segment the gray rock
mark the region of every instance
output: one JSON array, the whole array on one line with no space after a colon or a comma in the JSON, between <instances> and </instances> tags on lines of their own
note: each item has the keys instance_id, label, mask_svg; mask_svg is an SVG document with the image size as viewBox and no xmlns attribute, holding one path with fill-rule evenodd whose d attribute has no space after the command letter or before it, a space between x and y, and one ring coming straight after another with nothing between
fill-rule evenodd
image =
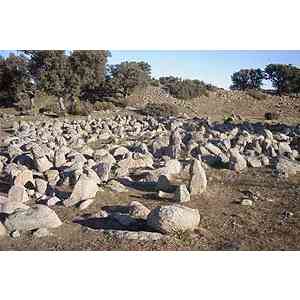
<instances>
[{"instance_id":1,"label":"gray rock","mask_svg":"<svg viewBox=\"0 0 300 300\"><path fill-rule=\"evenodd\" d=\"M7 236L7 234L8 234L6 229L4 225L0 222L0 238Z\"/></svg>"},{"instance_id":2,"label":"gray rock","mask_svg":"<svg viewBox=\"0 0 300 300\"><path fill-rule=\"evenodd\" d=\"M163 233L171 233L185 231L189 230L192 231L199 225L200 219L200 215L198 210L178 205L167 205L169 206L158 207L152 210L148 216L147 221L147 225L154 230Z\"/></svg>"},{"instance_id":3,"label":"gray rock","mask_svg":"<svg viewBox=\"0 0 300 300\"><path fill-rule=\"evenodd\" d=\"M37 230L33 232L33 236L37 238L47 237L51 235L51 234L47 228L41 228L37 229Z\"/></svg>"},{"instance_id":4,"label":"gray rock","mask_svg":"<svg viewBox=\"0 0 300 300\"><path fill-rule=\"evenodd\" d=\"M17 210L20 209L26 210L26 209L30 208L30 207L21 202L17 201L7 201L7 202L0 204L0 212L3 213L7 214L11 214Z\"/></svg>"},{"instance_id":5,"label":"gray rock","mask_svg":"<svg viewBox=\"0 0 300 300\"><path fill-rule=\"evenodd\" d=\"M46 205L49 206L53 206L60 202L62 200L55 196L52 197L48 198L46 202Z\"/></svg>"},{"instance_id":6,"label":"gray rock","mask_svg":"<svg viewBox=\"0 0 300 300\"><path fill-rule=\"evenodd\" d=\"M178 186L175 193L174 198L175 201L181 203L190 201L190 195L188 190L185 184L182 184Z\"/></svg>"},{"instance_id":7,"label":"gray rock","mask_svg":"<svg viewBox=\"0 0 300 300\"><path fill-rule=\"evenodd\" d=\"M59 182L60 178L59 171L57 170L48 170L45 172L45 176L46 176L48 181L51 186L54 186Z\"/></svg>"},{"instance_id":8,"label":"gray rock","mask_svg":"<svg viewBox=\"0 0 300 300\"><path fill-rule=\"evenodd\" d=\"M13 230L15 231L12 231L10 235L13 239L17 239L21 237L21 235L19 231L17 230Z\"/></svg>"},{"instance_id":9,"label":"gray rock","mask_svg":"<svg viewBox=\"0 0 300 300\"><path fill-rule=\"evenodd\" d=\"M175 188L171 183L170 181L172 177L170 174L163 174L159 176L157 184L157 189L158 191L162 191L166 193L171 193L175 192Z\"/></svg>"},{"instance_id":10,"label":"gray rock","mask_svg":"<svg viewBox=\"0 0 300 300\"><path fill-rule=\"evenodd\" d=\"M279 157L276 166L276 171L280 174L285 173L283 174L290 175L294 175L299 172L300 172L300 164L298 161L294 161L286 158L284 157Z\"/></svg>"},{"instance_id":11,"label":"gray rock","mask_svg":"<svg viewBox=\"0 0 300 300\"><path fill-rule=\"evenodd\" d=\"M177 159L171 159L167 161L165 167L168 173L169 174L173 174L175 175L180 173L182 169L182 167L180 163Z\"/></svg>"},{"instance_id":12,"label":"gray rock","mask_svg":"<svg viewBox=\"0 0 300 300\"><path fill-rule=\"evenodd\" d=\"M135 218L147 219L148 216L150 212L150 209L149 209L141 203L137 201L133 201L129 203L129 215Z\"/></svg>"},{"instance_id":13,"label":"gray rock","mask_svg":"<svg viewBox=\"0 0 300 300\"><path fill-rule=\"evenodd\" d=\"M29 198L25 187L23 186L17 185L13 185L10 189L8 193L8 197L9 201L16 202L24 203L25 202L29 201Z\"/></svg>"},{"instance_id":14,"label":"gray rock","mask_svg":"<svg viewBox=\"0 0 300 300\"><path fill-rule=\"evenodd\" d=\"M54 155L54 166L57 168L59 168L65 165L66 163L65 153L64 152L63 153L60 149L56 151Z\"/></svg>"},{"instance_id":15,"label":"gray rock","mask_svg":"<svg viewBox=\"0 0 300 300\"><path fill-rule=\"evenodd\" d=\"M162 191L158 191L158 197L162 199L168 199L172 200L174 199L174 195L173 193L169 193Z\"/></svg>"},{"instance_id":16,"label":"gray rock","mask_svg":"<svg viewBox=\"0 0 300 300\"><path fill-rule=\"evenodd\" d=\"M229 168L234 171L239 172L247 168L247 162L243 156L241 155L237 149L231 149L230 151L230 155Z\"/></svg>"},{"instance_id":17,"label":"gray rock","mask_svg":"<svg viewBox=\"0 0 300 300\"><path fill-rule=\"evenodd\" d=\"M96 199L87 199L89 200L82 201L79 206L79 209L82 210L83 210L89 207L95 200Z\"/></svg>"},{"instance_id":18,"label":"gray rock","mask_svg":"<svg viewBox=\"0 0 300 300\"><path fill-rule=\"evenodd\" d=\"M93 168L99 177L102 182L107 182L109 180L111 168L111 165L105 162L103 162L98 164Z\"/></svg>"},{"instance_id":19,"label":"gray rock","mask_svg":"<svg viewBox=\"0 0 300 300\"><path fill-rule=\"evenodd\" d=\"M292 153L292 150L289 144L290 143L284 142L280 142L278 148L279 155L282 155Z\"/></svg>"},{"instance_id":20,"label":"gray rock","mask_svg":"<svg viewBox=\"0 0 300 300\"><path fill-rule=\"evenodd\" d=\"M137 220L133 218L129 215L125 214L122 214L118 212L114 213L113 213L109 216L123 226L127 227L138 224L137 223Z\"/></svg>"},{"instance_id":21,"label":"gray rock","mask_svg":"<svg viewBox=\"0 0 300 300\"><path fill-rule=\"evenodd\" d=\"M31 182L34 186L34 181L32 171L30 170L23 170L18 173L14 179L14 183L15 185L19 185L24 186L26 183Z\"/></svg>"},{"instance_id":22,"label":"gray rock","mask_svg":"<svg viewBox=\"0 0 300 300\"><path fill-rule=\"evenodd\" d=\"M62 223L54 211L48 207L44 205L36 205L26 210L18 210L8 216L4 224L9 232L16 230L23 231L28 231L40 228L54 228L59 227Z\"/></svg>"},{"instance_id":23,"label":"gray rock","mask_svg":"<svg viewBox=\"0 0 300 300\"><path fill-rule=\"evenodd\" d=\"M103 232L108 235L114 238L121 240L130 240L149 241L156 241L161 240L166 238L163 234L155 232L137 231L133 231L115 230L104 230Z\"/></svg>"},{"instance_id":24,"label":"gray rock","mask_svg":"<svg viewBox=\"0 0 300 300\"><path fill-rule=\"evenodd\" d=\"M106 185L106 189L107 188L113 192L120 193L127 192L128 190L124 185L116 180L112 180Z\"/></svg>"},{"instance_id":25,"label":"gray rock","mask_svg":"<svg viewBox=\"0 0 300 300\"><path fill-rule=\"evenodd\" d=\"M190 178L189 187L190 195L195 195L203 193L206 189L207 185L207 180L205 171L202 166L201 161L194 159L190 167Z\"/></svg>"},{"instance_id":26,"label":"gray rock","mask_svg":"<svg viewBox=\"0 0 300 300\"><path fill-rule=\"evenodd\" d=\"M262 165L262 164L261 160L257 157L247 157L246 159L250 167L257 168L261 167Z\"/></svg>"},{"instance_id":27,"label":"gray rock","mask_svg":"<svg viewBox=\"0 0 300 300\"><path fill-rule=\"evenodd\" d=\"M250 199L242 199L241 204L243 206L253 206L253 201Z\"/></svg>"},{"instance_id":28,"label":"gray rock","mask_svg":"<svg viewBox=\"0 0 300 300\"><path fill-rule=\"evenodd\" d=\"M36 191L41 194L42 194L42 195L46 193L48 185L48 182L43 179L39 178L36 178L35 181Z\"/></svg>"},{"instance_id":29,"label":"gray rock","mask_svg":"<svg viewBox=\"0 0 300 300\"><path fill-rule=\"evenodd\" d=\"M43 157L35 159L35 161L36 167L39 172L43 173L53 167L52 163L48 160L46 156Z\"/></svg>"},{"instance_id":30,"label":"gray rock","mask_svg":"<svg viewBox=\"0 0 300 300\"><path fill-rule=\"evenodd\" d=\"M86 174L82 174L74 187L73 191L69 199L67 199L63 202L66 207L72 206L82 201L84 201L90 199L95 198L98 188L97 182L92 178L88 177Z\"/></svg>"}]
</instances>

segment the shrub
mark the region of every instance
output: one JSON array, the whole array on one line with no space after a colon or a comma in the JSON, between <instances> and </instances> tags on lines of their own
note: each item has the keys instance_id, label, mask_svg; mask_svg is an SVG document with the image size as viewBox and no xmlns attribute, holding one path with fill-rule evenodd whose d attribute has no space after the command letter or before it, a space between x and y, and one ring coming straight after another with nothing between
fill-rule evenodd
<instances>
[{"instance_id":1,"label":"shrub","mask_svg":"<svg viewBox=\"0 0 300 300\"><path fill-rule=\"evenodd\" d=\"M114 107L113 103L106 101L99 101L95 102L94 106L94 110L99 111L112 110L115 106Z\"/></svg>"},{"instance_id":2,"label":"shrub","mask_svg":"<svg viewBox=\"0 0 300 300\"><path fill-rule=\"evenodd\" d=\"M252 97L257 100L265 100L267 98L266 94L261 91L253 89L249 89L251 90L247 90L247 95L248 95Z\"/></svg>"},{"instance_id":3,"label":"shrub","mask_svg":"<svg viewBox=\"0 0 300 300\"><path fill-rule=\"evenodd\" d=\"M77 98L76 97L72 105L69 106L68 113L72 115L85 116L87 116L91 114L94 110L94 108L92 104L88 102L82 102Z\"/></svg>"},{"instance_id":4,"label":"shrub","mask_svg":"<svg viewBox=\"0 0 300 300\"><path fill-rule=\"evenodd\" d=\"M268 120L278 120L280 116L281 115L277 112L266 112L265 115L265 119Z\"/></svg>"},{"instance_id":5,"label":"shrub","mask_svg":"<svg viewBox=\"0 0 300 300\"><path fill-rule=\"evenodd\" d=\"M191 99L196 98L202 96L209 96L207 86L203 81L186 79L182 80L181 78L171 76L167 77L163 77L159 78L159 80L163 87L163 89L172 95L173 97L181 99Z\"/></svg>"},{"instance_id":6,"label":"shrub","mask_svg":"<svg viewBox=\"0 0 300 300\"><path fill-rule=\"evenodd\" d=\"M156 117L161 117L174 116L178 115L179 112L177 107L176 106L176 105L168 103L160 103L162 104L154 103L148 103L142 111L142 112L144 115L148 115Z\"/></svg>"},{"instance_id":7,"label":"shrub","mask_svg":"<svg viewBox=\"0 0 300 300\"><path fill-rule=\"evenodd\" d=\"M129 104L128 100L123 98L124 99L111 99L110 101L114 106L122 108L126 108L128 105Z\"/></svg>"}]
</instances>

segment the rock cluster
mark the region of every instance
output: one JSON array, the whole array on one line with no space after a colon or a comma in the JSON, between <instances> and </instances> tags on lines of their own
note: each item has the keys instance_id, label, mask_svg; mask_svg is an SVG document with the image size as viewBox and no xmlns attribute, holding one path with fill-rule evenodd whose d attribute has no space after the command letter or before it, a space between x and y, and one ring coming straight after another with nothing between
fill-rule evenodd
<instances>
[{"instance_id":1,"label":"rock cluster","mask_svg":"<svg viewBox=\"0 0 300 300\"><path fill-rule=\"evenodd\" d=\"M4 225L9 232L41 229L35 236L47 235L45 229L60 226L61 222L50 206L61 204L67 207L74 206L85 209L94 202L97 192L105 188L114 193L124 193L131 187L138 187L146 190L154 187L160 197L174 201L172 205L157 208L152 211L133 201L129 206L129 217L144 220L152 230L162 233L168 233L175 230L194 230L200 220L199 212L177 204L192 201L194 196L200 195L207 190L207 178L205 170L208 166L227 168L237 172L242 172L248 167L256 168L266 166L272 166L275 175L288 176L300 171L299 155L300 147L300 126L253 124L246 122L237 125L229 123L212 123L206 118L198 118L188 119L171 117L167 118L135 117L129 115L105 119L53 120L30 122L14 122L12 129L13 133L6 136L0 149L0 169L1 177L5 178L10 187L8 194L0 197L0 212L7 215ZM189 171L189 181L174 184L174 180L184 169ZM123 224L133 224L127 216L115 215L114 219Z\"/></svg>"}]
</instances>

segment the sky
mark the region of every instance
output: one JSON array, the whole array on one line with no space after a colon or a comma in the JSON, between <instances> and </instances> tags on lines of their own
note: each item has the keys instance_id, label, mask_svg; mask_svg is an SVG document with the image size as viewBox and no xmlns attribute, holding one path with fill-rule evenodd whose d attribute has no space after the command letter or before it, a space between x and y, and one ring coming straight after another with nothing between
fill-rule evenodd
<instances>
[{"instance_id":1,"label":"sky","mask_svg":"<svg viewBox=\"0 0 300 300\"><path fill-rule=\"evenodd\" d=\"M166 76L171 75L184 78L196 79L203 80L204 82L213 84L219 87L228 88L231 84L231 80L230 76L235 72L244 68L263 68L268 64L273 63L288 64L292 64L300 67L300 51L282 51L278 50L270 51L184 51L127 51L121 51L111 50L112 57L109 60L108 64L115 64L124 61L146 61L152 66L152 76L157 78L161 76ZM0 51L0 55L5 56L11 51ZM265 82L264 88L270 88L270 83Z\"/></svg>"}]
</instances>

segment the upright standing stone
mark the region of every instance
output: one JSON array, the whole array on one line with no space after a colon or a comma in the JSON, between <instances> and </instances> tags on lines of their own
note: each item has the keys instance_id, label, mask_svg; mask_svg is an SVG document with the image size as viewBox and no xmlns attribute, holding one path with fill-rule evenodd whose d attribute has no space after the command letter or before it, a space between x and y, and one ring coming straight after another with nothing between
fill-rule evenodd
<instances>
[{"instance_id":1,"label":"upright standing stone","mask_svg":"<svg viewBox=\"0 0 300 300\"><path fill-rule=\"evenodd\" d=\"M177 159L180 153L181 149L181 144L182 142L180 134L178 130L176 129L174 130L172 130L170 136L169 143L170 157L174 159Z\"/></svg>"},{"instance_id":2,"label":"upright standing stone","mask_svg":"<svg viewBox=\"0 0 300 300\"><path fill-rule=\"evenodd\" d=\"M205 171L203 168L200 160L194 159L190 167L190 180L189 185L190 195L195 195L203 193L206 189L207 185L207 180Z\"/></svg>"}]
</instances>

